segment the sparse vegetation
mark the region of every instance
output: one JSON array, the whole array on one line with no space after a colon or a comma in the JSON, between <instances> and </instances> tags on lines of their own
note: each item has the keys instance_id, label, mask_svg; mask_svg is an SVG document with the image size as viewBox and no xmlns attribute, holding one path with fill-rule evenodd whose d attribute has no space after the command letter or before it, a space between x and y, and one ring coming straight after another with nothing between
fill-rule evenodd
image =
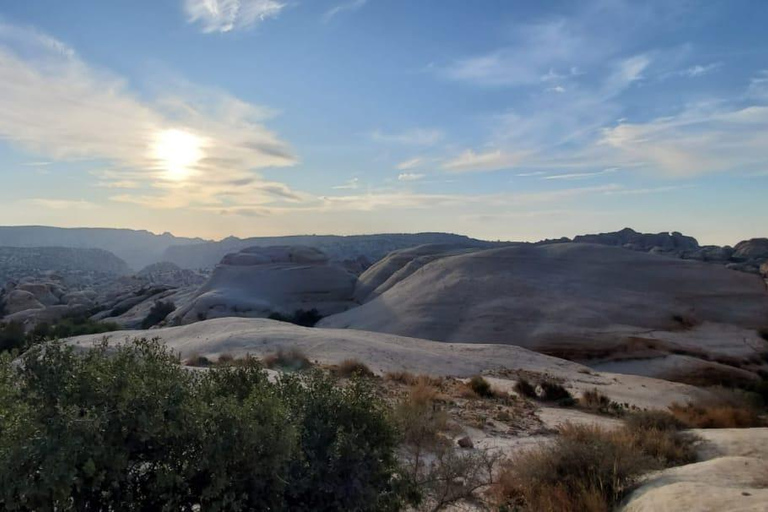
<instances>
[{"instance_id":1,"label":"sparse vegetation","mask_svg":"<svg viewBox=\"0 0 768 512\"><path fill-rule=\"evenodd\" d=\"M364 363L356 359L345 359L334 369L334 373L338 376L348 378L353 376L368 377L373 377L374 375L373 371Z\"/></svg>"},{"instance_id":2,"label":"sparse vegetation","mask_svg":"<svg viewBox=\"0 0 768 512\"><path fill-rule=\"evenodd\" d=\"M496 466L499 460L499 454L483 450L461 451L450 438L451 427L448 422L448 416L439 404L438 391L425 379L419 379L411 388L407 397L396 406L393 414L402 436L402 454L409 477L417 484L424 494L423 510L438 511L460 502L480 500L479 492L491 486Z\"/></svg>"},{"instance_id":3,"label":"sparse vegetation","mask_svg":"<svg viewBox=\"0 0 768 512\"><path fill-rule=\"evenodd\" d=\"M272 385L257 360L240 366L227 366L203 372L187 372L157 340L138 340L112 348L105 342L81 354L57 341L29 350L24 365L13 365L9 355L0 356L0 505L3 510L332 510L397 511L417 499L414 487L399 466L395 454L397 437L381 403L365 380L353 379L343 388L321 372L287 376Z\"/></svg>"},{"instance_id":4,"label":"sparse vegetation","mask_svg":"<svg viewBox=\"0 0 768 512\"><path fill-rule=\"evenodd\" d=\"M748 428L762 426L762 421L758 412L754 407L746 403L736 404L723 402L708 404L700 402L690 402L686 404L673 404L669 409L675 417L690 428Z\"/></svg>"},{"instance_id":5,"label":"sparse vegetation","mask_svg":"<svg viewBox=\"0 0 768 512\"><path fill-rule=\"evenodd\" d=\"M694 437L676 430L672 421L654 416L639 417L625 428L612 431L593 426L564 425L554 443L538 447L514 458L503 468L492 491L500 505L523 511L554 512L609 511L616 505L642 474L648 471L694 460Z\"/></svg>"},{"instance_id":6,"label":"sparse vegetation","mask_svg":"<svg viewBox=\"0 0 768 512\"><path fill-rule=\"evenodd\" d=\"M470 379L468 383L468 387L478 396L482 398L493 398L496 394L491 385L486 379L479 375L475 375Z\"/></svg>"},{"instance_id":7,"label":"sparse vegetation","mask_svg":"<svg viewBox=\"0 0 768 512\"><path fill-rule=\"evenodd\" d=\"M298 309L291 315L285 315L279 312L275 312L269 315L268 318L274 320L291 323L301 326L308 327L314 327L322 318L318 310L314 308L308 310Z\"/></svg>"},{"instance_id":8,"label":"sparse vegetation","mask_svg":"<svg viewBox=\"0 0 768 512\"><path fill-rule=\"evenodd\" d=\"M177 308L174 303L170 301L156 301L153 305L146 317L142 322L141 329L148 329L160 323L171 313Z\"/></svg>"},{"instance_id":9,"label":"sparse vegetation","mask_svg":"<svg viewBox=\"0 0 768 512\"><path fill-rule=\"evenodd\" d=\"M761 338L766 341L768 341L768 327L763 327L765 328L758 329L758 333Z\"/></svg>"},{"instance_id":10,"label":"sparse vegetation","mask_svg":"<svg viewBox=\"0 0 768 512\"><path fill-rule=\"evenodd\" d=\"M541 399L548 401L557 402L558 405L565 406L571 406L575 404L575 400L570 392L560 383L552 380L545 380L540 381L539 385L542 390L542 395Z\"/></svg>"},{"instance_id":11,"label":"sparse vegetation","mask_svg":"<svg viewBox=\"0 0 768 512\"><path fill-rule=\"evenodd\" d=\"M587 390L583 392L578 402L583 407L599 413L614 416L622 416L626 413L626 409L624 405L611 400L608 396L605 395L595 388L591 390Z\"/></svg>"},{"instance_id":12,"label":"sparse vegetation","mask_svg":"<svg viewBox=\"0 0 768 512\"><path fill-rule=\"evenodd\" d=\"M270 369L279 369L285 371L300 371L310 369L312 364L306 355L299 350L295 349L285 350L281 349L274 353L263 358L263 364Z\"/></svg>"}]
</instances>

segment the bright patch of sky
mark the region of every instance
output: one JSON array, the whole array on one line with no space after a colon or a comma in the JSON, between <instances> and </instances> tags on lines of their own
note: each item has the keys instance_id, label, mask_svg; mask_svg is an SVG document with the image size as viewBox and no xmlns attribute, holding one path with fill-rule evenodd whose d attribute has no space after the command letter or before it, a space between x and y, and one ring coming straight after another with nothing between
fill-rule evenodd
<instances>
[{"instance_id":1,"label":"bright patch of sky","mask_svg":"<svg viewBox=\"0 0 768 512\"><path fill-rule=\"evenodd\" d=\"M310 233L453 231L484 238L527 240L631 227L646 231L682 230L706 243L732 244L743 238L767 235L768 217L768 3L761 0L558 0L550 2L435 0L180 0L147 3L38 0L33 2L6 2L0 12L0 223L130 227L209 237Z\"/></svg>"}]
</instances>

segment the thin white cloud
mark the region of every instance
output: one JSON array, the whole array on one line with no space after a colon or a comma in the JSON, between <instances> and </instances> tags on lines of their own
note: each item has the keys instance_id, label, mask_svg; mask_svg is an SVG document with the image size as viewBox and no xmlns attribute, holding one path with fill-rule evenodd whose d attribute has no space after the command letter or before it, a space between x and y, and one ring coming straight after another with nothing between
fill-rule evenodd
<instances>
[{"instance_id":1,"label":"thin white cloud","mask_svg":"<svg viewBox=\"0 0 768 512\"><path fill-rule=\"evenodd\" d=\"M372 135L373 140L380 142L414 146L431 146L436 144L442 140L444 136L442 131L435 129L416 128L397 133L385 133L380 130L374 131Z\"/></svg>"},{"instance_id":2,"label":"thin white cloud","mask_svg":"<svg viewBox=\"0 0 768 512\"><path fill-rule=\"evenodd\" d=\"M0 25L0 137L31 153L57 161L91 160L109 163L112 170L98 173L99 185L125 189L127 183L153 189L147 196L158 207L181 207L192 204L227 204L251 193L261 197L271 196L254 171L259 168L292 166L297 160L290 148L262 123L271 112L220 92L202 89L189 84L173 88L153 101L146 101L131 92L126 82L110 74L87 65L64 45L47 36L6 25ZM166 162L160 161L155 147L159 136L169 132L183 132L188 140L197 141L193 160L189 161L188 181L175 181L168 171ZM165 148L175 154L180 148Z\"/></svg>"},{"instance_id":3,"label":"thin white cloud","mask_svg":"<svg viewBox=\"0 0 768 512\"><path fill-rule=\"evenodd\" d=\"M247 29L264 20L278 16L286 4L273 0L184 0L184 9L187 19L191 23L198 23L201 27L203 32L208 33L216 32L223 33L238 30Z\"/></svg>"},{"instance_id":4,"label":"thin white cloud","mask_svg":"<svg viewBox=\"0 0 768 512\"><path fill-rule=\"evenodd\" d=\"M334 186L331 188L338 190L351 190L358 189L360 185L359 184L359 178L356 177L351 179L345 183L341 185Z\"/></svg>"},{"instance_id":5,"label":"thin white cloud","mask_svg":"<svg viewBox=\"0 0 768 512\"><path fill-rule=\"evenodd\" d=\"M473 172L492 171L510 168L515 166L523 159L525 155L521 153L513 154L504 152L501 150L494 150L478 153L470 149L445 162L442 166L443 169L453 172Z\"/></svg>"},{"instance_id":6,"label":"thin white cloud","mask_svg":"<svg viewBox=\"0 0 768 512\"><path fill-rule=\"evenodd\" d=\"M100 206L95 203L83 200L56 199L36 198L24 200L23 202L34 206L40 208L55 210L91 210L96 209Z\"/></svg>"},{"instance_id":7,"label":"thin white cloud","mask_svg":"<svg viewBox=\"0 0 768 512\"><path fill-rule=\"evenodd\" d=\"M353 0L338 4L326 11L322 18L325 23L330 22L333 18L342 13L355 11L360 9L365 6L368 2L368 0Z\"/></svg>"},{"instance_id":8,"label":"thin white cloud","mask_svg":"<svg viewBox=\"0 0 768 512\"><path fill-rule=\"evenodd\" d=\"M402 162L396 166L396 169L404 171L415 169L420 167L424 162L423 158L418 157L416 158L410 159Z\"/></svg>"},{"instance_id":9,"label":"thin white cloud","mask_svg":"<svg viewBox=\"0 0 768 512\"><path fill-rule=\"evenodd\" d=\"M703 65L699 64L691 66L685 69L680 72L681 75L693 78L700 77L712 73L723 67L721 62L712 63Z\"/></svg>"},{"instance_id":10,"label":"thin white cloud","mask_svg":"<svg viewBox=\"0 0 768 512\"><path fill-rule=\"evenodd\" d=\"M425 176L425 174L419 173L400 173L398 176L398 180L401 181L417 181L423 179Z\"/></svg>"},{"instance_id":11,"label":"thin white cloud","mask_svg":"<svg viewBox=\"0 0 768 512\"><path fill-rule=\"evenodd\" d=\"M609 168L601 171L578 173L567 173L563 174L551 175L541 178L547 180L576 180L590 178L608 174L612 174L620 170L617 168Z\"/></svg>"},{"instance_id":12,"label":"thin white cloud","mask_svg":"<svg viewBox=\"0 0 768 512\"><path fill-rule=\"evenodd\" d=\"M712 172L741 170L752 171L768 165L768 154L765 150L768 145L768 106L734 107L730 108L722 107L714 109L708 105L693 105L678 115L656 119L643 123L622 123L614 127L604 129L599 144L608 148L617 161L622 159L641 163L644 168L660 171L670 176L683 177Z\"/></svg>"}]
</instances>

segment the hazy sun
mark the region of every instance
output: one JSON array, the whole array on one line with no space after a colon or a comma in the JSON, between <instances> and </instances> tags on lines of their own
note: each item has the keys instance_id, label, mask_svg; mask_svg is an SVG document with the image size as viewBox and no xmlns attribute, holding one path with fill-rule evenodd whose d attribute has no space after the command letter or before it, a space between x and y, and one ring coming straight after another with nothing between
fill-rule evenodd
<instances>
[{"instance_id":1,"label":"hazy sun","mask_svg":"<svg viewBox=\"0 0 768 512\"><path fill-rule=\"evenodd\" d=\"M193 168L203 156L202 145L202 139L186 131L174 129L169 129L158 133L155 137L153 147L153 157L159 161L162 168L165 172L165 177L176 181L185 179L189 176Z\"/></svg>"}]
</instances>

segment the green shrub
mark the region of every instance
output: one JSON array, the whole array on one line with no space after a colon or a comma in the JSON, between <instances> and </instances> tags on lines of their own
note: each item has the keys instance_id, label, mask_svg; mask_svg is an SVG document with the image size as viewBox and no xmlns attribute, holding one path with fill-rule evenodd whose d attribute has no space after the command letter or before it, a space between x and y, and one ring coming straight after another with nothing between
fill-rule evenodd
<instances>
[{"instance_id":1,"label":"green shrub","mask_svg":"<svg viewBox=\"0 0 768 512\"><path fill-rule=\"evenodd\" d=\"M402 509L411 492L407 480L394 477L400 472L395 455L396 437L380 402L365 383L355 380L342 390L334 386L331 379L318 373L285 378L273 385L256 360L203 372L189 372L178 364L178 358L155 340L139 340L113 348L105 341L90 350L79 352L57 341L29 349L22 365L12 364L10 355L0 356L0 510L183 510L329 510L393 511Z\"/></svg>"},{"instance_id":2,"label":"green shrub","mask_svg":"<svg viewBox=\"0 0 768 512\"><path fill-rule=\"evenodd\" d=\"M27 337L25 333L24 325L20 322L16 321L12 321L7 323L0 323L0 352L12 351L14 350L21 351L27 346Z\"/></svg>"},{"instance_id":3,"label":"green shrub","mask_svg":"<svg viewBox=\"0 0 768 512\"><path fill-rule=\"evenodd\" d=\"M469 388L480 397L488 398L496 396L493 390L490 383L480 375L474 375L470 380L468 384Z\"/></svg>"},{"instance_id":4,"label":"green shrub","mask_svg":"<svg viewBox=\"0 0 768 512\"><path fill-rule=\"evenodd\" d=\"M148 329L160 323L171 313L177 308L174 303L170 301L156 301L148 313L141 325L142 329Z\"/></svg>"},{"instance_id":5,"label":"green shrub","mask_svg":"<svg viewBox=\"0 0 768 512\"><path fill-rule=\"evenodd\" d=\"M523 378L519 378L514 387L514 390L521 396L529 398L536 398L536 393L535 388L527 379Z\"/></svg>"},{"instance_id":6,"label":"green shrub","mask_svg":"<svg viewBox=\"0 0 768 512\"><path fill-rule=\"evenodd\" d=\"M549 380L542 380L539 385L542 389L543 393L542 400L557 402L559 405L566 406L573 406L576 402L572 395L564 386L557 382Z\"/></svg>"}]
</instances>

